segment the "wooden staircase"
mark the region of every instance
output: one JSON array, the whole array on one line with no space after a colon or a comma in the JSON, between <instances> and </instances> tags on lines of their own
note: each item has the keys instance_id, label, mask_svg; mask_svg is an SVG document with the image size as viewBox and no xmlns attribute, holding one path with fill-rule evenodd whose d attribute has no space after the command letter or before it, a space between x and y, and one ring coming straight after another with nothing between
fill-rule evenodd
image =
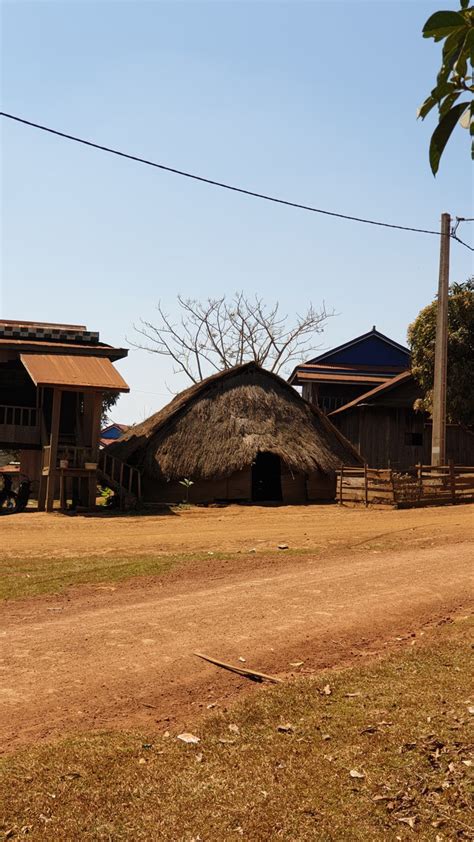
<instances>
[{"instance_id":1,"label":"wooden staircase","mask_svg":"<svg viewBox=\"0 0 474 842\"><path fill-rule=\"evenodd\" d=\"M98 467L98 481L108 486L119 496L121 509L136 508L142 501L141 474L139 470L128 464L107 453L106 449L100 451Z\"/></svg>"}]
</instances>

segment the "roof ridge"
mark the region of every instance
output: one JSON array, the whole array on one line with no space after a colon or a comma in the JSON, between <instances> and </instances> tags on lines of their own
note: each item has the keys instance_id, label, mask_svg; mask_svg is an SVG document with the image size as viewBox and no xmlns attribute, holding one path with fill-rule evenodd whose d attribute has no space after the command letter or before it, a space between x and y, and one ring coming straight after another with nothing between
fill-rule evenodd
<instances>
[{"instance_id":1,"label":"roof ridge","mask_svg":"<svg viewBox=\"0 0 474 842\"><path fill-rule=\"evenodd\" d=\"M308 361L308 363L322 361L333 354L341 351L358 343L362 340L366 339L372 336L376 336L395 348L408 354L410 354L410 350L373 327L371 330L322 353Z\"/></svg>"}]
</instances>

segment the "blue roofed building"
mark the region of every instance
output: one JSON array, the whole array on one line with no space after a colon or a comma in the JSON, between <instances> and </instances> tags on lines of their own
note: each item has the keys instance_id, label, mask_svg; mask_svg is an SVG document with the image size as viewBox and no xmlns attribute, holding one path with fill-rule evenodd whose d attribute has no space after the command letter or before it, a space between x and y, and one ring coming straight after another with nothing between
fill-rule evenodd
<instances>
[{"instance_id":1,"label":"blue roofed building","mask_svg":"<svg viewBox=\"0 0 474 842\"><path fill-rule=\"evenodd\" d=\"M421 396L421 390L410 370L410 353L408 349L378 331L375 326L370 331L297 366L289 379L290 384L302 387L303 397L319 406L356 449L367 464L373 468L392 468L404 471L418 463L429 464L431 459L432 422L428 413L415 409L417 399ZM474 464L474 430L455 424L447 424L447 458L457 464L469 466Z\"/></svg>"},{"instance_id":2,"label":"blue roofed building","mask_svg":"<svg viewBox=\"0 0 474 842\"><path fill-rule=\"evenodd\" d=\"M317 404L324 412L329 413L350 402L371 389L410 369L410 353L408 349L377 330L375 326L370 331L297 366L288 381L295 386L302 386L302 396L312 403Z\"/></svg>"}]
</instances>

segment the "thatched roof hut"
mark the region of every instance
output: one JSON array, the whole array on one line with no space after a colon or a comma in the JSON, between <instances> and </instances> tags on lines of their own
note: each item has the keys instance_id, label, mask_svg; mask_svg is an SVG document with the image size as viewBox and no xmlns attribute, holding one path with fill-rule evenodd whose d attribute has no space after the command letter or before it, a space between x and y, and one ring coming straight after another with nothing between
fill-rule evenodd
<instances>
[{"instance_id":1,"label":"thatched roof hut","mask_svg":"<svg viewBox=\"0 0 474 842\"><path fill-rule=\"evenodd\" d=\"M255 493L255 466L266 453L266 469L275 474L277 459L280 464L281 479L286 476L307 478L316 475L332 477L341 464L351 465L360 464L360 458L352 446L323 414L314 406L308 403L284 380L251 362L216 374L182 392L165 407L142 423L130 428L117 443L109 446L108 453L139 468L146 480L145 498L154 487L153 499L182 499L183 490L178 481L189 477L194 483L191 499L235 498L238 490L240 499L256 499L250 488L252 479ZM240 481L232 483L229 496L229 479L238 477Z\"/></svg>"}]
</instances>

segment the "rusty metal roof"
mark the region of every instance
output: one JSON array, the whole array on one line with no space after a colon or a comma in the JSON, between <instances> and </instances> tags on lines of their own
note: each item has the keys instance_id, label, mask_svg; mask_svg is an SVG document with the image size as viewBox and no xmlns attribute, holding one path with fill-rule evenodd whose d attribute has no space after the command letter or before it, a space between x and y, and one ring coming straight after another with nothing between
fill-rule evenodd
<instances>
[{"instance_id":1,"label":"rusty metal roof","mask_svg":"<svg viewBox=\"0 0 474 842\"><path fill-rule=\"evenodd\" d=\"M96 344L82 344L78 343L72 344L66 343L45 341L5 338L0 338L0 350L13 351L20 354L25 353L46 351L48 354L65 353L72 355L106 357L113 361L124 358L128 355L128 349L116 348L102 343Z\"/></svg>"},{"instance_id":2,"label":"rusty metal roof","mask_svg":"<svg viewBox=\"0 0 474 842\"><path fill-rule=\"evenodd\" d=\"M108 358L88 356L49 354L29 354L21 353L20 359L34 382L37 386L54 386L66 388L106 390L128 392L130 388L114 367Z\"/></svg>"},{"instance_id":3,"label":"rusty metal roof","mask_svg":"<svg viewBox=\"0 0 474 842\"><path fill-rule=\"evenodd\" d=\"M85 331L88 329L83 325L76 325L57 323L32 321L28 320L11 320L0 318L0 326L39 328L50 328L48 329L56 328L80 331Z\"/></svg>"},{"instance_id":4,"label":"rusty metal roof","mask_svg":"<svg viewBox=\"0 0 474 842\"><path fill-rule=\"evenodd\" d=\"M304 382L310 381L314 382L343 383L360 383L369 385L380 383L404 371L406 367L396 366L353 364L325 364L305 363L296 367L288 380L292 385L300 385Z\"/></svg>"},{"instance_id":5,"label":"rusty metal roof","mask_svg":"<svg viewBox=\"0 0 474 842\"><path fill-rule=\"evenodd\" d=\"M370 375L327 373L323 373L308 371L298 371L297 379L290 381L299 384L305 381L316 382L339 383L358 384L356 383L369 384L374 383L379 384L386 381L387 377L382 375L378 376Z\"/></svg>"}]
</instances>

